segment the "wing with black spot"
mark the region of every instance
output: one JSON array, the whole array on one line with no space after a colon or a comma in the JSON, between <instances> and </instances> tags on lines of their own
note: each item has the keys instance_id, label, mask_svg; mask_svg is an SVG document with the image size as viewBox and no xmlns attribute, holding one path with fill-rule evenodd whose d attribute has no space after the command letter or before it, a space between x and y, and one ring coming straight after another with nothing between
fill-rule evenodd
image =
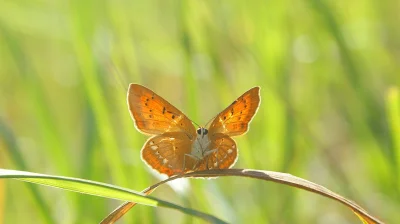
<instances>
[{"instance_id":1,"label":"wing with black spot","mask_svg":"<svg viewBox=\"0 0 400 224\"><path fill-rule=\"evenodd\" d=\"M243 134L247 132L249 124L256 112L259 106L260 100L259 87L254 87L246 92L236 100L229 106L219 114L215 118L211 124L209 128L209 132L211 135L217 133L221 133L225 134L229 136L235 136Z\"/></svg>"},{"instance_id":2,"label":"wing with black spot","mask_svg":"<svg viewBox=\"0 0 400 224\"><path fill-rule=\"evenodd\" d=\"M156 135L168 132L176 132L178 131L185 132L194 137L196 136L196 131L194 126L190 120L183 113L157 94L147 88L137 84L130 84L127 96L128 107L132 117L138 130L146 134Z\"/></svg>"}]
</instances>

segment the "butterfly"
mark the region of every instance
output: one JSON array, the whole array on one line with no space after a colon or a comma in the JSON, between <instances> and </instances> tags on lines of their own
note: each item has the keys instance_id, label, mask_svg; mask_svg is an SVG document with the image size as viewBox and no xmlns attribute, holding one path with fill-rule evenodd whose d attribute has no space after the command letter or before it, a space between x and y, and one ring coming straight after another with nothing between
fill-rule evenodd
<instances>
[{"instance_id":1,"label":"butterfly","mask_svg":"<svg viewBox=\"0 0 400 224\"><path fill-rule=\"evenodd\" d=\"M238 157L238 150L235 141L230 137L242 135L247 132L249 128L249 124L256 113L260 103L259 87L252 88L243 94L230 105L216 116L204 127L200 127L196 129L191 120L179 110L164 99L149 89L141 85L131 83L129 87L127 95L127 102L130 113L136 128L141 132L148 135L153 135L145 143L141 151L141 158L148 166L162 174L169 176L195 171L214 169L222 169L231 168L235 163Z\"/></svg>"}]
</instances>

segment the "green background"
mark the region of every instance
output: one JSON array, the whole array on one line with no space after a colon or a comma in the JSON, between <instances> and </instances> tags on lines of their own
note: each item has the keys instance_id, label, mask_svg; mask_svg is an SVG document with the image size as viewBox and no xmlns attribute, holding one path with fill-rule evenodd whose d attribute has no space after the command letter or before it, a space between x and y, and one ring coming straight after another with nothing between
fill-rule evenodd
<instances>
[{"instance_id":1,"label":"green background","mask_svg":"<svg viewBox=\"0 0 400 224\"><path fill-rule=\"evenodd\" d=\"M129 83L139 83L150 88L181 110L196 123L204 124L244 92L254 86L261 86L261 105L246 135L236 138L240 156L235 167L287 172L322 185L358 203L372 214L389 223L400 223L400 104L399 100L400 68L400 50L399 1L170 1L135 1L131 0L109 1L0 1L0 167L34 172L83 178L118 185L139 191L159 180L140 159L140 150L146 138L135 129L126 105L126 93ZM225 177L212 180L192 179L159 188L152 196L215 215L227 221L237 223L359 223L357 217L341 204L314 194L277 184L235 177ZM0 223L97 223L122 202L7 180L0 180ZM168 209L137 206L120 223L198 223L202 221Z\"/></svg>"}]
</instances>

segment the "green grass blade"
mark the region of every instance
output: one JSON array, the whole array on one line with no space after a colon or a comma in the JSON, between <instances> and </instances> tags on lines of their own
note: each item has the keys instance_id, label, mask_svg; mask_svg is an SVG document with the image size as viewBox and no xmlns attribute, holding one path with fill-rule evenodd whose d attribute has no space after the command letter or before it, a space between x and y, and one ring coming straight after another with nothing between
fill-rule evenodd
<instances>
[{"instance_id":1,"label":"green grass blade","mask_svg":"<svg viewBox=\"0 0 400 224\"><path fill-rule=\"evenodd\" d=\"M34 183L42 185L49 186L71 191L115 199L132 201L136 202L140 204L152 206L157 206L158 202L152 199L148 198L142 194L138 192L115 186L103 183L81 179L67 177L48 175L41 174L14 170L0 169L0 178L11 178L27 182Z\"/></svg>"},{"instance_id":2,"label":"green grass blade","mask_svg":"<svg viewBox=\"0 0 400 224\"><path fill-rule=\"evenodd\" d=\"M387 111L388 123L390 127L390 130L392 138L392 143L395 155L396 162L397 166L397 175L399 175L400 175L400 98L399 89L395 87L393 87L388 90L387 95L386 103ZM400 186L400 176L399 176L397 182L398 180L398 186Z\"/></svg>"},{"instance_id":3,"label":"green grass blade","mask_svg":"<svg viewBox=\"0 0 400 224\"><path fill-rule=\"evenodd\" d=\"M84 24L90 26L87 16L87 12L83 6L75 2L71 3L71 23L74 28L72 31L72 38L78 61L82 75L82 79L89 102L93 108L95 120L105 155L108 159L111 176L113 178L113 182L125 186L127 186L129 182L124 171L122 159L119 153L118 144L113 132L112 123L110 119L109 112L104 97L105 94L100 82L98 74L96 70L96 63L91 53L90 45L88 45L87 35L82 31Z\"/></svg>"},{"instance_id":4,"label":"green grass blade","mask_svg":"<svg viewBox=\"0 0 400 224\"><path fill-rule=\"evenodd\" d=\"M225 223L225 222L213 216L191 209L187 208L165 201L157 199L153 197L147 197L142 193L112 185L83 179L59 176L41 174L14 170L0 169L0 178L11 178L17 180L58 188L71 191L114 199L130 201L149 206L159 206L178 210L186 214L193 215L213 223Z\"/></svg>"},{"instance_id":5,"label":"green grass blade","mask_svg":"<svg viewBox=\"0 0 400 224\"><path fill-rule=\"evenodd\" d=\"M11 159L16 165L18 167L22 169L27 169L27 166L21 154L15 138L11 131L0 118L0 138L3 139ZM31 185L27 186L33 197L37 206L39 212L43 218L43 220L46 220L46 223L55 223L55 221L51 215L51 210L45 201L42 194L38 190L35 186Z\"/></svg>"}]
</instances>

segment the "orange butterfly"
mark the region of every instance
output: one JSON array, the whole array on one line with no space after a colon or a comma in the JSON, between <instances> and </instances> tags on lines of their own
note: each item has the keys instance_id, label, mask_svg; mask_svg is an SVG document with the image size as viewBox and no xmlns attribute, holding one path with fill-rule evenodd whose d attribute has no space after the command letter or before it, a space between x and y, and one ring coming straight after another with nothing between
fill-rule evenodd
<instances>
[{"instance_id":1,"label":"orange butterfly","mask_svg":"<svg viewBox=\"0 0 400 224\"><path fill-rule=\"evenodd\" d=\"M197 171L211 169L221 169L233 167L238 157L236 143L230 136L237 136L246 133L248 129L248 125L257 111L260 102L259 87L255 87L247 91L214 118L208 127L200 127L196 130L190 119L187 118L183 113L161 97L146 87L136 84L130 84L127 96L127 101L130 112L136 127L140 132L153 136L146 141L141 151L141 158L148 166L163 174L170 176L191 171Z\"/></svg>"}]
</instances>

